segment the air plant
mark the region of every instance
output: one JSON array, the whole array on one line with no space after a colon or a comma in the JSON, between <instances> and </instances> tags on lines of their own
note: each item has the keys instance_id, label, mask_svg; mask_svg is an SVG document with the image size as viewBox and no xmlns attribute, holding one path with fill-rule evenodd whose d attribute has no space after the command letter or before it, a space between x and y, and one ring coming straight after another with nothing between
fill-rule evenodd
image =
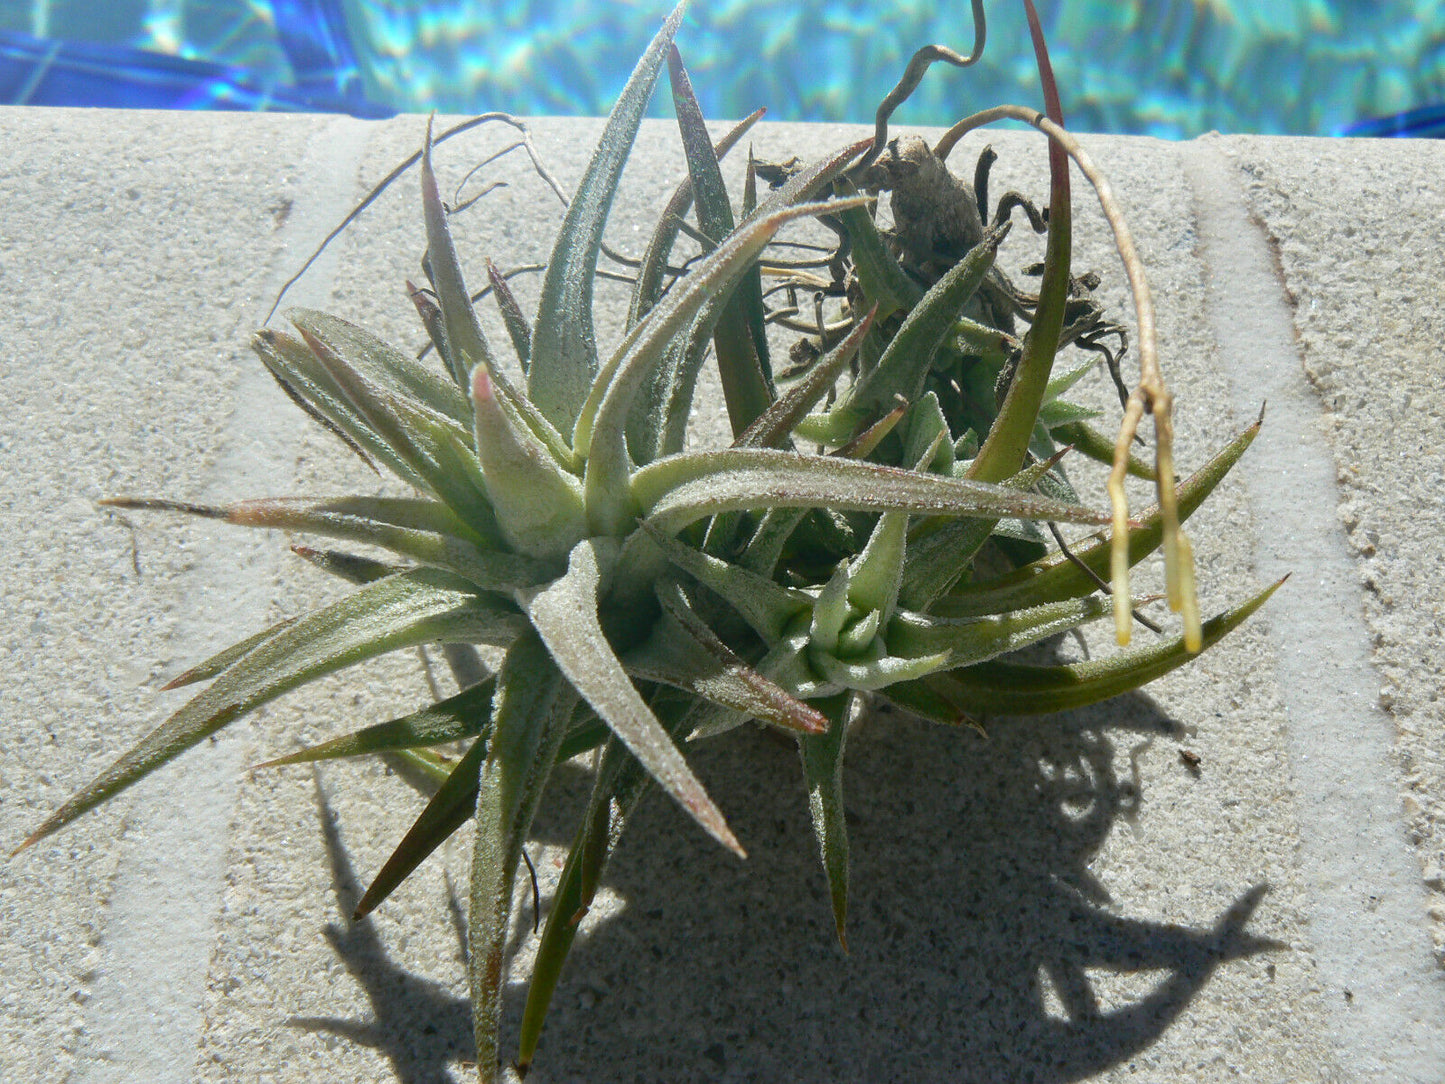
<instances>
[{"instance_id":1,"label":"air plant","mask_svg":"<svg viewBox=\"0 0 1445 1084\"><path fill-rule=\"evenodd\" d=\"M419 358L334 315L292 310L293 333L259 330L252 346L282 388L314 420L415 488L415 497L267 498L212 508L168 500L112 499L110 506L168 509L386 549L389 561L297 546L297 552L358 585L348 597L244 639L170 683L210 685L62 806L23 845L49 835L250 710L311 680L389 651L442 642L467 678L454 696L272 763L368 754L402 755L436 774L435 793L359 903L358 916L376 907L450 834L474 819L469 968L480 1078L495 1079L504 952L519 858L554 765L582 753L592 756L594 786L539 938L516 1065L529 1066L565 959L635 804L655 784L721 845L742 857L743 846L689 767L683 748L752 721L795 739L839 938L846 945L848 849L842 781L849 720L873 697L945 724L1075 707L1139 687L1219 640L1262 604L1269 590L1204 623L1196 611L1189 546L1179 527L1246 449L1253 427L1176 487L1171 456L1171 398L1160 376L1147 283L1105 181L1066 130L1033 7L1025 0L1045 91L1046 113L1006 105L966 119L933 148L914 136L888 140L888 118L936 60L967 66L983 48L982 3L974 0L976 44L969 58L937 46L922 50L879 111L876 134L805 167L753 164L736 210L717 164L757 117L712 144L673 43L684 8L673 10L624 88L558 231L530 325L498 270L486 265L519 364L504 363L483 331L438 190L430 124L420 158L427 287L409 287L433 352ZM642 114L667 64L689 172L664 212L636 274L626 335L607 355L596 348L591 310L605 223ZM1094 185L1118 241L1138 309L1141 382L1129 393L1119 373L1125 338L1070 269L1070 157ZM1183 634L1093 662L1037 666L1002 656L1113 612L1122 646L1146 602L1130 598L1128 568L1161 547ZM1024 120L1049 136L1051 188L1046 213L1010 192L989 215L986 157L969 185L949 172L945 158L965 131L1003 116ZM816 322L768 307L762 273L789 274L769 246L783 227L820 218L838 237ZM1055 356L1069 343L1103 355L1125 402L1118 439L1103 438L1063 395L1095 362L1055 375ZM689 449L685 429L698 374L710 352L719 367L734 442L726 448ZM994 265L1017 208L1048 238L1037 295L1020 290ZM1111 515L1081 505L1060 462L1069 446L1110 463ZM1122 484L1129 471L1156 480L1159 507L1131 520ZM775 375L768 325L798 329L789 372ZM671 259L690 206L701 251L679 271ZM1071 549L1054 524L1109 525L1109 532ZM1155 463L1131 455L1143 414L1155 419ZM479 665L474 644L501 649L494 673ZM894 225L880 227L876 202L887 192ZM430 751L450 741L467 743L459 760Z\"/></svg>"}]
</instances>

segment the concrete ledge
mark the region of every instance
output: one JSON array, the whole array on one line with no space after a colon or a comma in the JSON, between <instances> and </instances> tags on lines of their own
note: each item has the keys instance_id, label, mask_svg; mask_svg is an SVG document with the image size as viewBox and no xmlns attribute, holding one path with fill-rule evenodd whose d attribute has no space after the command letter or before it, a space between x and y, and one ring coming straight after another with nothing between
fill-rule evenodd
<instances>
[{"instance_id":1,"label":"concrete ledge","mask_svg":"<svg viewBox=\"0 0 1445 1084\"><path fill-rule=\"evenodd\" d=\"M1086 138L1127 209L1160 304L1163 357L1179 399L1180 465L1189 470L1270 401L1264 434L1193 528L1207 610L1289 570L1295 576L1257 621L1148 693L1054 720L997 721L988 740L889 716L869 720L850 749L854 903L849 957L835 947L793 753L757 734L697 749L694 762L754 857L732 862L660 801L641 811L563 980L533 1080L1437 1080L1445 1060L1445 718L1440 701L1445 307L1441 303L1445 144L1229 137L1184 143ZM419 144L422 120L0 109L0 269L5 668L0 684L0 845L6 849L179 700L156 689L207 651L336 591L268 536L97 509L94 499L120 493L205 498L374 488L377 481L289 406L245 348L279 286L375 179ZM418 658L402 655L289 698L0 870L0 1079L21 1081L460 1080L471 1046L458 933L467 841L455 840L369 922L347 929L340 916L419 808L406 784L372 764L247 774L244 767L297 744L412 708L428 691ZM288 300L330 309L405 343L417 337L402 286L423 249L415 184L405 182L371 209ZM544 259L558 205L515 154L486 175L512 181L464 219L463 257L516 264ZM680 169L669 124L647 124L608 238L635 253ZM531 848L546 894L566 850L586 780L565 771ZM1100 269L1115 313L1126 313L1120 269L1093 203L1081 185L1078 266ZM565 186L578 176L597 123L537 121L536 146ZM998 133L997 186L1046 193L1042 142L1027 133ZM755 135L760 158L817 154L854 130L770 125ZM449 156L476 161L509 138L495 131ZM529 931L518 928L514 977L526 973ZM598 334L615 342L620 289ZM514 987L504 1026L515 1037L521 986Z\"/></svg>"}]
</instances>

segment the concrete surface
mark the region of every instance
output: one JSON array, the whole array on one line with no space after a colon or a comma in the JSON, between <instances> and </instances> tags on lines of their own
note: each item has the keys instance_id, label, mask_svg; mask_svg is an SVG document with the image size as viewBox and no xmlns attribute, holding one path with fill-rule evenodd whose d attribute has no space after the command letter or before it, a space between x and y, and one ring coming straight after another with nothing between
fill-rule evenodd
<instances>
[{"instance_id":1,"label":"concrete surface","mask_svg":"<svg viewBox=\"0 0 1445 1084\"><path fill-rule=\"evenodd\" d=\"M848 957L835 946L793 752L755 733L696 749L693 760L753 857L736 863L660 801L642 808L560 987L533 1080L1064 1081L1437 1081L1445 1079L1445 730L1440 697L1445 305L1441 298L1445 144L1211 137L1185 144L1102 137L1085 140L1124 202L1157 293L1165 365L1179 398L1180 466L1189 470L1270 400L1264 435L1193 527L1208 611L1289 570L1295 576L1258 619L1192 666L1137 696L1051 720L996 721L988 739L885 715L866 722L849 751L854 901ZM373 489L377 481L282 398L244 345L283 281L372 182L420 143L419 117L374 124L335 118L0 109L0 447L4 672L0 688L0 847L11 848L66 796L180 701L158 686L215 647L338 591L271 536L97 508L105 494L208 498ZM0 869L0 1075L6 1081L461 1081L471 1047L458 935L468 841L458 837L370 921L348 929L341 916L420 806L415 793L376 764L245 773L267 755L412 708L428 694L421 660L409 653L294 695ZM359 320L402 343L419 337L401 286L423 248L414 181L406 181L368 212L289 298ZM515 182L483 199L461 226L464 259L514 265L544 258L558 205L515 155L484 174ZM634 254L680 168L669 123L647 125L608 238ZM565 769L531 846L546 897L586 791L583 770ZM1121 273L1091 198L1080 183L1077 268L1098 268L1115 314L1126 313ZM997 187L1046 194L1042 142L1030 133L995 133ZM564 184L575 183L596 123L537 121L536 146ZM760 158L818 154L852 130L772 126L756 131ZM531 937L519 924L504 1039L514 1041ZM498 129L444 158L450 177L509 139ZM615 342L617 291L598 334ZM953 160L966 173L983 141L975 138ZM1036 258L1015 235L1015 262Z\"/></svg>"}]
</instances>

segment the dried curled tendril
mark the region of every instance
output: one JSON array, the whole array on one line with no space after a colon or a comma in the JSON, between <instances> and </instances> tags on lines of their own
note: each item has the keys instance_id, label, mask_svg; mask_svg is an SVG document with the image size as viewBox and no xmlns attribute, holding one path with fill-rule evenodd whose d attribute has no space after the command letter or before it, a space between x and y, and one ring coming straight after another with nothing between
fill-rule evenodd
<instances>
[{"instance_id":1,"label":"dried curled tendril","mask_svg":"<svg viewBox=\"0 0 1445 1084\"><path fill-rule=\"evenodd\" d=\"M1000 105L966 117L948 130L933 150L944 161L966 133L1001 120L1021 121L1040 131L1073 160L1094 190L1112 232L1131 289L1139 332L1140 381L1127 398L1107 487L1112 511L1111 583L1118 644L1127 646L1131 637L1128 542L1129 506L1124 484L1131 447L1145 413L1154 419L1156 484L1162 524L1168 606L1183 617L1185 648L1194 653L1203 645L1191 543L1180 527L1173 455L1173 396L1166 386L1159 361L1155 313L1147 277L1129 228L1107 179L1071 132L1039 110L1016 105ZM881 153L887 142L888 122L893 112L914 92L931 63L939 60L964 68L979 59L987 36L982 0L972 0L975 37L972 53L966 57L942 45L930 45L916 51L899 82L878 107L873 145L853 171L855 176ZM1056 100L1051 70L1043 68L1047 95Z\"/></svg>"}]
</instances>

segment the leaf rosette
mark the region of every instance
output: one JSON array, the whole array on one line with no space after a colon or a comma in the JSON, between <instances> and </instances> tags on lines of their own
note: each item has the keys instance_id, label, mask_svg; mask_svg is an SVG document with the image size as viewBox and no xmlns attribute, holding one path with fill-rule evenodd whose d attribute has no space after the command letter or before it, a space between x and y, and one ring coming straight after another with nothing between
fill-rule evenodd
<instances>
[{"instance_id":1,"label":"leaf rosette","mask_svg":"<svg viewBox=\"0 0 1445 1084\"><path fill-rule=\"evenodd\" d=\"M1059 711L1140 687L1218 640L1262 603L1267 591L1207 623L1194 617L1187 545L1179 528L1247 448L1253 428L1176 487L1169 449L1169 402L1145 330L1143 376L1114 444L1088 428L1093 415L1062 397L1093 365L1053 374L1061 345L1097 349L1109 326L1070 269L1068 154L1097 176L1063 126L1041 39L1037 44L1049 110L1027 118L1052 138L1047 253L1037 296L1019 292L995 265L1010 224L942 164L957 134L919 151L968 225L956 252L905 227L903 153L887 141L883 108L876 135L777 177L777 189L759 199L754 166L735 209L718 165L757 116L712 143L674 45L682 6L670 15L623 90L559 226L530 325L495 266L486 275L517 357L506 364L485 335L439 193L430 124L419 157L428 287L410 290L435 355L421 359L336 316L294 309L289 332L261 330L253 348L281 387L310 417L416 491L411 497L268 498L212 507L167 500L112 499L111 505L179 511L386 550L386 560L300 547L297 552L358 585L348 597L248 638L175 679L208 686L63 805L25 844L54 832L244 714L311 680L394 650L441 642L465 678L453 697L271 762L275 765L366 754L403 755L435 775L432 797L362 899L358 915L377 907L449 834L474 821L469 964L481 1077L495 1076L505 937L522 846L557 762L596 748L593 793L559 882L533 967L518 1064L529 1065L563 962L633 807L653 784L721 845L744 854L722 811L690 769L683 747L754 720L795 738L839 935L846 942L848 842L842 802L847 723L871 696L948 725L993 714ZM608 217L646 105L666 64L688 166L636 270L625 337L604 357L597 349L592 302ZM1027 667L1004 656L1114 612L1124 640L1139 604L1127 592L1127 568L1161 547L1169 561L1171 602L1187 616L1183 636L1088 664ZM763 278L791 273L769 248L785 227L821 218L839 235L836 321L800 325L770 308ZM1062 469L1061 442L1157 483L1160 507L1131 521L1116 486L1111 515L1082 506ZM715 355L734 440L728 448L692 449L685 438L700 368ZM778 329L791 327L811 360L790 384L775 376L770 357ZM1045 548L1040 524L1112 525L1112 533L1078 548ZM1133 428L1152 411L1160 437L1154 466L1132 458ZM690 207L700 250L679 272L671 264ZM879 227L874 196L858 188L893 189L895 229ZM903 98L934 59L972 62L936 47L899 84ZM501 665L489 673L469 650L479 644L500 649ZM1098 184L1132 276L1128 235ZM448 742L468 743L456 761L428 752Z\"/></svg>"}]
</instances>

